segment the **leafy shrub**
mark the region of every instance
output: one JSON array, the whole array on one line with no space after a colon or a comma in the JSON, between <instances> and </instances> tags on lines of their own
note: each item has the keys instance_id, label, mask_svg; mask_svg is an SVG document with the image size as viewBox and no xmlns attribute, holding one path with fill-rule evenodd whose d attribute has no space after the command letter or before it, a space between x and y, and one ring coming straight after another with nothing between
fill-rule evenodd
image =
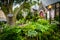
<instances>
[{"instance_id":1,"label":"leafy shrub","mask_svg":"<svg viewBox=\"0 0 60 40\"><path fill-rule=\"evenodd\" d=\"M17 21L16 22L17 25L24 24L25 23L25 19L19 19L21 20Z\"/></svg>"},{"instance_id":2,"label":"leafy shrub","mask_svg":"<svg viewBox=\"0 0 60 40\"><path fill-rule=\"evenodd\" d=\"M45 25L49 24L48 20L42 19L38 19L37 22L43 25Z\"/></svg>"},{"instance_id":3,"label":"leafy shrub","mask_svg":"<svg viewBox=\"0 0 60 40\"><path fill-rule=\"evenodd\" d=\"M41 23L41 21L37 22L39 21L35 22L30 22L26 24L28 25L22 26L18 26L10 27L8 26L4 27L3 32L1 35L0 33L1 37L0 35L0 40L38 40L36 39L41 40L60 40L60 31L57 26L56 24L48 24L48 23L45 19L45 22L43 19ZM46 25L45 23L46 21ZM43 21L44 21L44 22L43 23Z\"/></svg>"}]
</instances>

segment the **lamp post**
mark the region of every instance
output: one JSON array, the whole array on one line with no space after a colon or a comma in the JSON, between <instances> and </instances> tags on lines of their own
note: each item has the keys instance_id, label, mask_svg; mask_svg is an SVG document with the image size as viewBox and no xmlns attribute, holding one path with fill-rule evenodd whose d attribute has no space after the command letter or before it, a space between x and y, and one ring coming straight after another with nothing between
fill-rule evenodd
<instances>
[{"instance_id":1,"label":"lamp post","mask_svg":"<svg viewBox=\"0 0 60 40\"><path fill-rule=\"evenodd\" d=\"M46 18L45 19L47 20L47 12L45 12L45 16Z\"/></svg>"},{"instance_id":2,"label":"lamp post","mask_svg":"<svg viewBox=\"0 0 60 40\"><path fill-rule=\"evenodd\" d=\"M52 6L50 5L48 6L49 12L49 18L50 16L49 20L50 25L51 23L51 10Z\"/></svg>"}]
</instances>

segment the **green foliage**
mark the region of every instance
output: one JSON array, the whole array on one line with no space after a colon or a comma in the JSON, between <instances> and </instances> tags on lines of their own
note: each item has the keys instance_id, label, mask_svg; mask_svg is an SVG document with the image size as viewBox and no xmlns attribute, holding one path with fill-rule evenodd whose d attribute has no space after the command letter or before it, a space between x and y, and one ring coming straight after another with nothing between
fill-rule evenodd
<instances>
[{"instance_id":1,"label":"green foliage","mask_svg":"<svg viewBox=\"0 0 60 40\"><path fill-rule=\"evenodd\" d=\"M31 6L34 5L29 2L24 2L20 7L21 9L17 15L16 19L18 20L23 18L22 15L23 13L20 11L22 10L28 13L27 17L24 19L28 20L35 21L39 18L38 15L37 11L33 14L30 9L31 9ZM18 8L17 7L17 9L18 9ZM16 9L15 8L15 10L16 10ZM27 9L27 10L26 11L26 9Z\"/></svg>"},{"instance_id":2,"label":"green foliage","mask_svg":"<svg viewBox=\"0 0 60 40\"><path fill-rule=\"evenodd\" d=\"M6 6L2 6L2 9L5 14L9 13L8 12L8 10Z\"/></svg>"},{"instance_id":3,"label":"green foliage","mask_svg":"<svg viewBox=\"0 0 60 40\"><path fill-rule=\"evenodd\" d=\"M23 15L22 9L25 13L26 11L29 15L31 5L30 4L29 2L23 2L23 4L19 7L21 8L20 9L17 15L16 19L18 20L23 18L22 13ZM14 11L16 11L18 9L19 9L19 8L16 8ZM26 19L26 18L25 17L25 19Z\"/></svg>"},{"instance_id":4,"label":"green foliage","mask_svg":"<svg viewBox=\"0 0 60 40\"><path fill-rule=\"evenodd\" d=\"M42 19L38 19L37 22L43 25L48 25L50 23L46 20Z\"/></svg>"},{"instance_id":5,"label":"green foliage","mask_svg":"<svg viewBox=\"0 0 60 40\"><path fill-rule=\"evenodd\" d=\"M18 25L22 24L21 25L26 23L25 20L26 19L21 19L18 21L16 21L16 24Z\"/></svg>"},{"instance_id":6,"label":"green foliage","mask_svg":"<svg viewBox=\"0 0 60 40\"><path fill-rule=\"evenodd\" d=\"M38 21L36 22L31 22L25 23L28 25L22 26L18 26L10 27L8 26L4 27L3 32L1 35L0 33L1 37L0 35L1 40L38 40L36 39L41 40L60 40L59 36L60 38L60 31L57 26L56 24L48 24L48 21L44 20L45 19L40 19L39 23ZM40 22L41 21L43 22ZM46 23L46 24L45 25L45 23Z\"/></svg>"},{"instance_id":7,"label":"green foliage","mask_svg":"<svg viewBox=\"0 0 60 40\"><path fill-rule=\"evenodd\" d=\"M24 19L23 18L21 10L17 15L16 18L18 20Z\"/></svg>"},{"instance_id":8,"label":"green foliage","mask_svg":"<svg viewBox=\"0 0 60 40\"><path fill-rule=\"evenodd\" d=\"M24 2L23 4L23 8L26 9L30 9L30 3L28 2Z\"/></svg>"},{"instance_id":9,"label":"green foliage","mask_svg":"<svg viewBox=\"0 0 60 40\"><path fill-rule=\"evenodd\" d=\"M27 0L14 0L14 3L20 3L25 1L29 1Z\"/></svg>"},{"instance_id":10,"label":"green foliage","mask_svg":"<svg viewBox=\"0 0 60 40\"><path fill-rule=\"evenodd\" d=\"M56 16L55 20L58 21L59 21L59 16Z\"/></svg>"},{"instance_id":11,"label":"green foliage","mask_svg":"<svg viewBox=\"0 0 60 40\"><path fill-rule=\"evenodd\" d=\"M0 22L0 25L3 25L4 23L5 22Z\"/></svg>"},{"instance_id":12,"label":"green foliage","mask_svg":"<svg viewBox=\"0 0 60 40\"><path fill-rule=\"evenodd\" d=\"M4 27L6 23L5 21L0 21L0 28Z\"/></svg>"}]
</instances>

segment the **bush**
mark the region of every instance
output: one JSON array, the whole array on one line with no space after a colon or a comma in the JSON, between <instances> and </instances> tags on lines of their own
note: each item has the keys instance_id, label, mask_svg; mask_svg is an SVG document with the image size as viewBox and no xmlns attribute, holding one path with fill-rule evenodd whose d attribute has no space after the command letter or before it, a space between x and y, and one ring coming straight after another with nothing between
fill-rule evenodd
<instances>
[{"instance_id":1,"label":"bush","mask_svg":"<svg viewBox=\"0 0 60 40\"><path fill-rule=\"evenodd\" d=\"M9 27L9 26L4 27L3 32L2 34L0 34L1 36L0 36L0 40L60 40L59 36L60 37L60 33L56 24L48 24L48 22L46 20L45 21L44 20L39 21L39 22L37 21L37 22L29 22L29 23L27 23L27 25L24 26L14 26L14 27ZM42 21L42 22L41 22ZM43 22L44 21L44 22ZM45 23L46 23L46 24Z\"/></svg>"}]
</instances>

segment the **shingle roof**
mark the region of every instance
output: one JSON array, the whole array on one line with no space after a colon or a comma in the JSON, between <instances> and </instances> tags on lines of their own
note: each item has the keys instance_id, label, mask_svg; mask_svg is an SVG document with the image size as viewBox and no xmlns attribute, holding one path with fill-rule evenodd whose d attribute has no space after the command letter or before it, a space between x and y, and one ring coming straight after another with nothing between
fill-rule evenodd
<instances>
[{"instance_id":1,"label":"shingle roof","mask_svg":"<svg viewBox=\"0 0 60 40\"><path fill-rule=\"evenodd\" d=\"M59 2L60 2L60 0L41 0L44 6L47 6L54 3Z\"/></svg>"},{"instance_id":2,"label":"shingle roof","mask_svg":"<svg viewBox=\"0 0 60 40\"><path fill-rule=\"evenodd\" d=\"M0 11L0 21L6 21L6 17L3 11L1 9Z\"/></svg>"}]
</instances>

